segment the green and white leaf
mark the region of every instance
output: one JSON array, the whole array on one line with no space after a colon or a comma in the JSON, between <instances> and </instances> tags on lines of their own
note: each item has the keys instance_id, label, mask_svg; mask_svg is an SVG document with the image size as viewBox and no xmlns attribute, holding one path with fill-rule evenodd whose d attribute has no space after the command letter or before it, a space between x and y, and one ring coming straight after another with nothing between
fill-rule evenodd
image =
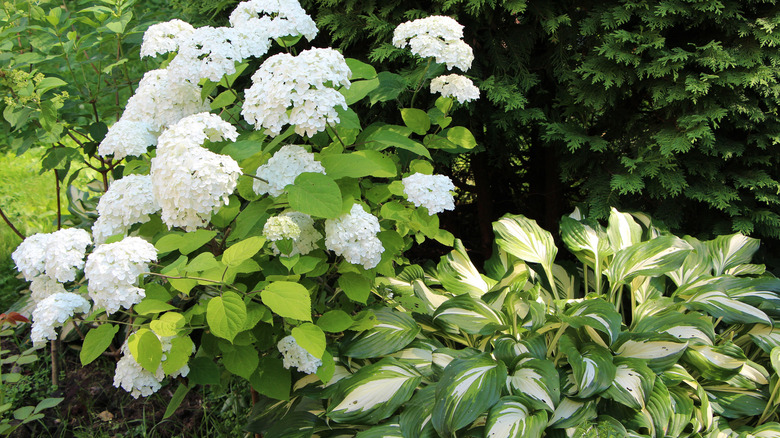
<instances>
[{"instance_id":1,"label":"green and white leaf","mask_svg":"<svg viewBox=\"0 0 780 438\"><path fill-rule=\"evenodd\" d=\"M710 241L706 242L714 271L714 275L721 275L727 270L738 265L750 263L753 255L758 249L760 244L759 240L738 233L733 235L723 236L719 236Z\"/></svg>"},{"instance_id":2,"label":"green and white leaf","mask_svg":"<svg viewBox=\"0 0 780 438\"><path fill-rule=\"evenodd\" d=\"M615 358L616 372L615 379L608 390L604 394L604 396L612 399L633 409L640 410L644 408L654 385L655 379L655 373L639 359L623 358Z\"/></svg>"},{"instance_id":3,"label":"green and white leaf","mask_svg":"<svg viewBox=\"0 0 780 438\"><path fill-rule=\"evenodd\" d=\"M607 271L607 275L612 285L623 284L637 276L657 276L678 269L692 249L691 245L678 237L669 235L659 237L645 242L641 242L617 251Z\"/></svg>"},{"instance_id":4,"label":"green and white leaf","mask_svg":"<svg viewBox=\"0 0 780 438\"><path fill-rule=\"evenodd\" d=\"M547 425L548 417L547 412L543 411L538 411L531 413L518 397L508 396L502 398L490 409L485 426L485 437L488 438L540 438L544 432Z\"/></svg>"},{"instance_id":5,"label":"green and white leaf","mask_svg":"<svg viewBox=\"0 0 780 438\"><path fill-rule=\"evenodd\" d=\"M505 327L505 322L502 314L497 312L478 298L474 298L466 293L452 298L439 306L433 316L434 322L443 322L445 327L450 326L454 326L461 331L470 334L489 335Z\"/></svg>"},{"instance_id":6,"label":"green and white leaf","mask_svg":"<svg viewBox=\"0 0 780 438\"><path fill-rule=\"evenodd\" d=\"M773 320L763 311L751 305L731 298L726 293L715 290L711 290L695 294L686 300L684 304L687 308L697 310L703 311L716 318L721 318L728 323L746 323L744 324L757 323L771 325Z\"/></svg>"},{"instance_id":7,"label":"green and white leaf","mask_svg":"<svg viewBox=\"0 0 780 438\"><path fill-rule=\"evenodd\" d=\"M615 352L619 357L640 359L645 360L648 366L656 372L662 371L674 365L682 355L689 344L686 342L680 342L670 336L660 335L646 335L644 336L637 335L633 336L628 336L624 339L619 340Z\"/></svg>"},{"instance_id":8,"label":"green and white leaf","mask_svg":"<svg viewBox=\"0 0 780 438\"><path fill-rule=\"evenodd\" d=\"M512 394L530 408L537 409L546 409L553 413L560 399L560 378L557 370L551 361L532 358L524 358L517 362L514 372L507 378L507 384Z\"/></svg>"},{"instance_id":9,"label":"green and white leaf","mask_svg":"<svg viewBox=\"0 0 780 438\"><path fill-rule=\"evenodd\" d=\"M358 433L354 438L404 438L404 435L402 434L400 426L397 424L385 424L387 425L376 426Z\"/></svg>"},{"instance_id":10,"label":"green and white leaf","mask_svg":"<svg viewBox=\"0 0 780 438\"><path fill-rule=\"evenodd\" d=\"M755 324L748 333L748 334L755 344L767 353L770 353L775 348L780 346L780 327L775 327L763 324Z\"/></svg>"},{"instance_id":11,"label":"green and white leaf","mask_svg":"<svg viewBox=\"0 0 780 438\"><path fill-rule=\"evenodd\" d=\"M559 341L559 350L565 354L572 368L575 380L578 388L577 397L584 398L599 394L609 388L615 378L616 370L612 357L612 353L604 347L590 343L584 345L578 348L568 336L564 334Z\"/></svg>"},{"instance_id":12,"label":"green and white leaf","mask_svg":"<svg viewBox=\"0 0 780 438\"><path fill-rule=\"evenodd\" d=\"M697 312L692 312L684 313L671 310L656 314L643 317L637 321L632 331L636 333L666 333L682 340L687 341L691 344L698 344L713 345L715 338L714 326L711 318L703 316Z\"/></svg>"},{"instance_id":13,"label":"green and white leaf","mask_svg":"<svg viewBox=\"0 0 780 438\"><path fill-rule=\"evenodd\" d=\"M449 363L436 386L435 401L432 417L433 426L441 436L453 436L456 431L470 424L480 415L485 412L499 400L502 387L506 384L507 374L506 368L501 362L497 362L486 353L462 359L456 359Z\"/></svg>"},{"instance_id":14,"label":"green and white leaf","mask_svg":"<svg viewBox=\"0 0 780 438\"><path fill-rule=\"evenodd\" d=\"M456 239L454 243L454 249L448 254L442 257L438 265L436 278L441 282L443 287L449 292L455 295L468 294L478 298L488 291L495 283L495 281L482 276L469 258L465 248L460 240Z\"/></svg>"},{"instance_id":15,"label":"green and white leaf","mask_svg":"<svg viewBox=\"0 0 780 438\"><path fill-rule=\"evenodd\" d=\"M620 212L612 207L610 214L606 231L612 251L616 252L640 242L642 230L641 227L630 214Z\"/></svg>"},{"instance_id":16,"label":"green and white leaf","mask_svg":"<svg viewBox=\"0 0 780 438\"><path fill-rule=\"evenodd\" d=\"M696 368L703 377L708 379L724 381L729 379L738 374L745 363L747 359L743 351L738 347L732 343L727 343L716 346L702 345L693 345L688 348L685 353L684 358L689 364Z\"/></svg>"},{"instance_id":17,"label":"green and white leaf","mask_svg":"<svg viewBox=\"0 0 780 438\"><path fill-rule=\"evenodd\" d=\"M377 323L371 328L342 343L342 355L358 359L380 357L400 350L410 344L419 332L420 328L413 318L407 314L386 308L375 311Z\"/></svg>"},{"instance_id":18,"label":"green and white leaf","mask_svg":"<svg viewBox=\"0 0 780 438\"><path fill-rule=\"evenodd\" d=\"M596 399L584 400L578 400L567 397L563 397L552 416L548 422L548 427L559 429L566 429L578 426L582 423L593 420L597 417Z\"/></svg>"},{"instance_id":19,"label":"green and white leaf","mask_svg":"<svg viewBox=\"0 0 780 438\"><path fill-rule=\"evenodd\" d=\"M555 287L552 272L552 267L557 251L552 235L540 227L535 220L531 220L521 215L506 215L498 221L493 223L493 227L496 238L496 244L507 253L527 262L541 264L552 287ZM558 293L554 291L553 296L557 298Z\"/></svg>"},{"instance_id":20,"label":"green and white leaf","mask_svg":"<svg viewBox=\"0 0 780 438\"><path fill-rule=\"evenodd\" d=\"M365 424L375 424L389 417L404 403L409 400L422 377L415 369L392 358L385 358L378 362L364 367L359 370L353 375L339 381L337 390L329 405L327 416L337 422Z\"/></svg>"},{"instance_id":21,"label":"green and white leaf","mask_svg":"<svg viewBox=\"0 0 780 438\"><path fill-rule=\"evenodd\" d=\"M690 283L702 277L710 275L712 268L712 264L706 244L690 236L685 236L685 241L689 243L693 249L684 260L680 267L675 270L666 273L666 275L672 279L678 287L685 284Z\"/></svg>"},{"instance_id":22,"label":"green and white leaf","mask_svg":"<svg viewBox=\"0 0 780 438\"><path fill-rule=\"evenodd\" d=\"M399 423L404 437L433 438L438 438L431 421L435 397L436 386L430 385L419 390L406 405L399 418Z\"/></svg>"},{"instance_id":23,"label":"green and white leaf","mask_svg":"<svg viewBox=\"0 0 780 438\"><path fill-rule=\"evenodd\" d=\"M448 294L446 295L435 292L426 285L423 280L417 279L413 281L413 289L415 296L423 302L426 308L428 315L432 315L438 308L442 304L452 297Z\"/></svg>"},{"instance_id":24,"label":"green and white leaf","mask_svg":"<svg viewBox=\"0 0 780 438\"><path fill-rule=\"evenodd\" d=\"M583 326L589 326L608 335L610 343L614 342L620 332L620 327L622 322L622 318L613 305L604 300L599 298L588 299L575 303L566 309L564 313L561 317L562 321L567 323L574 328L579 328Z\"/></svg>"}]
</instances>

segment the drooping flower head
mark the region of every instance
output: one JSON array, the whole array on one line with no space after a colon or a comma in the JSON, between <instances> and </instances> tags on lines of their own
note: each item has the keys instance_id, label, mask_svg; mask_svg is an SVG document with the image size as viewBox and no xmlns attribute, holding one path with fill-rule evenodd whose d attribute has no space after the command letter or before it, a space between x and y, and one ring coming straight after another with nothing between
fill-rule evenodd
<instances>
[{"instance_id":1,"label":"drooping flower head","mask_svg":"<svg viewBox=\"0 0 780 438\"><path fill-rule=\"evenodd\" d=\"M119 119L110 129L98 147L98 155L105 157L110 155L116 160L120 160L128 156L139 156L146 153L148 147L157 144L157 135L151 124L145 121L134 121L127 119Z\"/></svg>"},{"instance_id":2,"label":"drooping flower head","mask_svg":"<svg viewBox=\"0 0 780 438\"><path fill-rule=\"evenodd\" d=\"M257 169L256 176L266 181L259 180L255 180L253 184L254 191L258 194L269 194L276 197L284 193L284 187L290 184L294 183L295 179L302 173L309 172L325 174L325 170L322 164L314 159L314 154L306 151L302 146L296 145L285 145L276 152L268 161Z\"/></svg>"},{"instance_id":3,"label":"drooping flower head","mask_svg":"<svg viewBox=\"0 0 780 438\"><path fill-rule=\"evenodd\" d=\"M252 0L239 3L230 16L230 25L244 33L254 34L258 37L273 38L302 35L310 41L315 37L318 31L315 23L300 5L297 0Z\"/></svg>"},{"instance_id":4,"label":"drooping flower head","mask_svg":"<svg viewBox=\"0 0 780 438\"><path fill-rule=\"evenodd\" d=\"M304 213L293 211L288 211L276 216L268 219L263 230L263 234L268 240L273 242L287 238L292 239L293 243L292 251L284 256L293 256L297 254L306 255L317 247L317 243L322 237L321 233L314 228L314 220L308 215ZM272 243L272 248L276 254L280 253L276 243Z\"/></svg>"},{"instance_id":5,"label":"drooping flower head","mask_svg":"<svg viewBox=\"0 0 780 438\"><path fill-rule=\"evenodd\" d=\"M253 85L245 91L245 100L242 111L242 116L257 129L265 128L266 135L277 136L285 124L294 125L297 134L311 136L326 129L326 125L336 125L340 120L336 109L337 105L347 110L346 100L343 95L331 87L342 85L349 87L349 79L351 72L343 56L335 50L315 48L303 51L297 57L284 53L272 56L266 60L252 77Z\"/></svg>"},{"instance_id":6,"label":"drooping flower head","mask_svg":"<svg viewBox=\"0 0 780 438\"><path fill-rule=\"evenodd\" d=\"M452 97L461 103L477 100L479 97L479 89L475 86L471 80L463 76L455 74L438 76L432 80L430 86L431 94L439 93L444 97Z\"/></svg>"},{"instance_id":7,"label":"drooping flower head","mask_svg":"<svg viewBox=\"0 0 780 438\"><path fill-rule=\"evenodd\" d=\"M365 212L359 204L354 204L350 212L334 219L327 219L325 223L326 238L325 243L326 247L338 255L342 256L350 263L363 265L365 269L374 268L379 262L384 249L381 242L377 236L380 230L378 219L370 213Z\"/></svg>"},{"instance_id":8,"label":"drooping flower head","mask_svg":"<svg viewBox=\"0 0 780 438\"><path fill-rule=\"evenodd\" d=\"M98 204L97 209L99 216L92 229L94 239L97 244L105 242L108 237L122 233L126 233L133 224L147 222L150 215L161 209L154 197L151 176L147 175L128 175L114 182L109 189L101 198Z\"/></svg>"},{"instance_id":9,"label":"drooping flower head","mask_svg":"<svg viewBox=\"0 0 780 438\"><path fill-rule=\"evenodd\" d=\"M403 23L395 29L392 42L395 47L403 48L408 44L412 53L424 58L433 57L437 63L446 64L448 69L456 67L464 71L469 69L474 58L472 49L463 40L463 26L453 19L445 16L432 16Z\"/></svg>"},{"instance_id":10,"label":"drooping flower head","mask_svg":"<svg viewBox=\"0 0 780 438\"><path fill-rule=\"evenodd\" d=\"M139 275L149 270L148 263L157 259L157 251L154 246L139 237L127 237L121 241L109 244L98 245L95 250L88 258L85 268L85 275L88 281L88 291L96 307L105 309L106 313L110 314L118 311L120 307L127 309L141 301L145 296L145 291L137 286Z\"/></svg>"},{"instance_id":11,"label":"drooping flower head","mask_svg":"<svg viewBox=\"0 0 780 438\"><path fill-rule=\"evenodd\" d=\"M188 23L178 19L174 19L169 21L153 25L148 28L144 34L140 52L140 57L154 56L158 54L164 54L178 50L180 44L190 38L195 29Z\"/></svg>"},{"instance_id":12,"label":"drooping flower head","mask_svg":"<svg viewBox=\"0 0 780 438\"><path fill-rule=\"evenodd\" d=\"M170 227L179 226L191 231L206 224L210 219L212 214L228 203L230 194L235 190L242 169L231 157L211 152L201 146L206 140L217 141L224 139L236 140L237 132L233 126L213 114L201 113L182 119L159 137L158 154L151 162L151 176L155 198L162 208L161 217L164 223Z\"/></svg>"},{"instance_id":13,"label":"drooping flower head","mask_svg":"<svg viewBox=\"0 0 780 438\"><path fill-rule=\"evenodd\" d=\"M38 302L32 314L33 323L31 330L31 336L34 346L39 346L43 344L48 340L55 340L57 336L55 328L61 326L71 317L76 313L84 313L89 312L90 308L89 302L78 294L66 292L61 292L49 296Z\"/></svg>"},{"instance_id":14,"label":"drooping flower head","mask_svg":"<svg viewBox=\"0 0 780 438\"><path fill-rule=\"evenodd\" d=\"M445 210L454 210L454 200L452 192L455 188L451 180L445 175L428 175L416 173L403 179L404 191L409 201L418 207L425 207L428 211L429 215L437 214Z\"/></svg>"},{"instance_id":15,"label":"drooping flower head","mask_svg":"<svg viewBox=\"0 0 780 438\"><path fill-rule=\"evenodd\" d=\"M293 336L289 335L279 341L277 345L278 350L283 354L283 364L286 369L293 367L304 373L309 374L315 373L322 364L321 360L316 358L298 344Z\"/></svg>"},{"instance_id":16,"label":"drooping flower head","mask_svg":"<svg viewBox=\"0 0 780 438\"><path fill-rule=\"evenodd\" d=\"M147 72L141 80L135 93L128 101L121 119L131 121L149 123L153 132L159 132L188 116L210 110L209 104L201 99L201 88L195 84L185 81L174 80L170 75L168 69L158 69Z\"/></svg>"}]
</instances>

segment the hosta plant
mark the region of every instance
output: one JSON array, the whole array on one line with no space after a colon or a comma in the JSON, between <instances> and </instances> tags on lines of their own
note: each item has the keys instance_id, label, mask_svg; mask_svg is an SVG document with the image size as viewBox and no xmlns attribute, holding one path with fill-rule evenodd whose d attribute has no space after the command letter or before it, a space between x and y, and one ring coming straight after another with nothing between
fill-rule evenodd
<instances>
[{"instance_id":1,"label":"hosta plant","mask_svg":"<svg viewBox=\"0 0 780 438\"><path fill-rule=\"evenodd\" d=\"M325 384L313 376L299 376L290 400L262 405L249 429L275 436L442 437L626 436L681 437L780 436L776 407L780 401L777 370L780 365L780 332L773 326L778 316L780 281L750 261L760 242L736 233L703 242L688 236L679 238L655 226L646 215L631 215L613 210L607 227L576 212L561 221L561 239L571 256L566 260L551 235L523 216L507 215L494 223L496 245L493 257L479 271L460 242L435 267L408 266L400 276L377 278L373 292L384 301L376 304L377 325L361 333L346 333L339 343L328 348L336 363L334 377Z\"/></svg>"}]
</instances>

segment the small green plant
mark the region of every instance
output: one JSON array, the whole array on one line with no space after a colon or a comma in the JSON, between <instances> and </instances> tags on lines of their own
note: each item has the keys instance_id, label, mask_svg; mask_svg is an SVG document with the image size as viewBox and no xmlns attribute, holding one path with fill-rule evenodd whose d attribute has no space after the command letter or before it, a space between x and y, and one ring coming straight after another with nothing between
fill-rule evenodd
<instances>
[{"instance_id":1,"label":"small green plant","mask_svg":"<svg viewBox=\"0 0 780 438\"><path fill-rule=\"evenodd\" d=\"M23 378L20 367L37 361L38 357L35 349L29 349L20 353L7 356L8 350L0 350L0 393L0 435L10 435L17 429L24 424L42 419L44 415L43 411L57 405L65 399L48 397L41 400L34 406L17 406L17 400L10 399L8 387L19 383ZM27 318L15 312L0 314L0 338L14 336L14 331L8 327L21 322L30 322Z\"/></svg>"}]
</instances>

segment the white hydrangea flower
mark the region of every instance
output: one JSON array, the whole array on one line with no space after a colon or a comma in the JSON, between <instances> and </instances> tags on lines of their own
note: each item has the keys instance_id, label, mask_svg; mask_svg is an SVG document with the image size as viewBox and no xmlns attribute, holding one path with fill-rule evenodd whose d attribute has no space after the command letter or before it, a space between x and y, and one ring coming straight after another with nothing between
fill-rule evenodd
<instances>
[{"instance_id":1,"label":"white hydrangea flower","mask_svg":"<svg viewBox=\"0 0 780 438\"><path fill-rule=\"evenodd\" d=\"M381 242L376 235L380 230L378 219L370 213L365 212L359 204L355 204L349 213L334 219L327 219L325 223L326 236L325 241L326 247L339 255L343 256L350 263L363 265L365 269L374 268L379 262L384 249Z\"/></svg>"},{"instance_id":2,"label":"white hydrangea flower","mask_svg":"<svg viewBox=\"0 0 780 438\"><path fill-rule=\"evenodd\" d=\"M245 39L236 29L227 27L216 27L204 26L194 30L188 39L179 42L179 49L177 55L169 64L167 68L172 78L178 81L188 81L193 84L197 84L200 79L206 78L214 82L219 82L223 76L235 73L235 62L241 62L248 54Z\"/></svg>"},{"instance_id":3,"label":"white hydrangea flower","mask_svg":"<svg viewBox=\"0 0 780 438\"><path fill-rule=\"evenodd\" d=\"M151 395L161 388L161 383L165 376L161 365L153 374L142 367L135 359L130 352L126 340L121 349L123 355L116 367L113 386L118 388L120 387L131 394L132 397L137 399L140 396L147 397Z\"/></svg>"},{"instance_id":4,"label":"white hydrangea flower","mask_svg":"<svg viewBox=\"0 0 780 438\"><path fill-rule=\"evenodd\" d=\"M300 236L301 231L299 227L289 216L280 215L269 218L266 222L263 229L263 234L269 241L276 241L289 238L294 240Z\"/></svg>"},{"instance_id":5,"label":"white hydrangea flower","mask_svg":"<svg viewBox=\"0 0 780 438\"><path fill-rule=\"evenodd\" d=\"M311 136L325 129L327 124L333 125L339 122L336 106L347 109L346 101L343 95L332 88L326 86L326 82L334 87L341 85L349 88L351 72L343 56L335 50L315 48L303 51L297 57L284 53L272 56L265 61L252 77L253 85L245 91L245 100L242 110L242 116L257 129L265 128L266 135L277 136L285 124L294 124L296 133Z\"/></svg>"},{"instance_id":6,"label":"white hydrangea flower","mask_svg":"<svg viewBox=\"0 0 780 438\"><path fill-rule=\"evenodd\" d=\"M180 154L160 154L151 161L151 174L155 196L162 209L161 219L170 228L178 226L183 228L189 232L206 225L214 213L218 212L221 207L229 203L229 195L233 193L237 185L238 179L242 172L238 164L231 157L220 155L199 147Z\"/></svg>"},{"instance_id":7,"label":"white hydrangea flower","mask_svg":"<svg viewBox=\"0 0 780 438\"><path fill-rule=\"evenodd\" d=\"M469 69L474 58L472 49L463 40L463 26L453 19L445 16L432 16L403 23L395 29L392 42L397 47L402 48L409 44L412 53L424 58L433 57L437 63L446 64L448 69L456 67L464 71Z\"/></svg>"},{"instance_id":8,"label":"white hydrangea flower","mask_svg":"<svg viewBox=\"0 0 780 438\"><path fill-rule=\"evenodd\" d=\"M322 365L322 361L316 358L298 344L293 336L289 335L278 342L277 347L283 356L283 364L285 368L295 367L300 371L307 374L312 374L316 372L318 367Z\"/></svg>"},{"instance_id":9,"label":"white hydrangea flower","mask_svg":"<svg viewBox=\"0 0 780 438\"><path fill-rule=\"evenodd\" d=\"M120 307L127 309L141 301L145 296L145 291L137 286L138 276L149 270L148 263L157 259L157 250L153 245L138 237L127 237L121 241L109 244L98 245L95 250L88 258L85 268L85 275L88 281L88 291L96 307L105 309L106 313L110 314L118 311Z\"/></svg>"},{"instance_id":10,"label":"white hydrangea flower","mask_svg":"<svg viewBox=\"0 0 780 438\"><path fill-rule=\"evenodd\" d=\"M254 192L261 195L267 193L274 197L279 196L284 192L284 187L293 183L298 176L303 173L308 172L326 174L325 170L322 164L314 159L314 154L306 151L302 146L296 145L286 145L281 148L264 164L257 169L256 176L266 181L254 180L253 185Z\"/></svg>"},{"instance_id":11,"label":"white hydrangea flower","mask_svg":"<svg viewBox=\"0 0 780 438\"><path fill-rule=\"evenodd\" d=\"M86 249L92 242L90 235L86 230L75 228L69 228L56 231L50 234L50 238L46 247L46 252L44 261L45 271L45 275L62 283L75 280L76 274L84 265L84 260Z\"/></svg>"},{"instance_id":12,"label":"white hydrangea flower","mask_svg":"<svg viewBox=\"0 0 780 438\"><path fill-rule=\"evenodd\" d=\"M101 198L98 204L97 209L99 216L92 229L93 236L96 244L103 243L107 238L117 234L126 233L133 224L148 222L149 215L161 210L159 205L154 197L151 175L129 175L113 182L109 189Z\"/></svg>"},{"instance_id":13,"label":"white hydrangea flower","mask_svg":"<svg viewBox=\"0 0 780 438\"><path fill-rule=\"evenodd\" d=\"M67 292L62 283L60 283L54 279L44 275L40 275L32 279L30 285L31 297L34 303L37 303L48 297L59 293L63 293Z\"/></svg>"},{"instance_id":14,"label":"white hydrangea flower","mask_svg":"<svg viewBox=\"0 0 780 438\"><path fill-rule=\"evenodd\" d=\"M314 220L307 214L294 211L288 211L271 218L267 221L262 234L271 242L287 238L293 239L293 245L291 253L283 255L288 256L293 256L297 254L305 255L317 248L317 242L322 238L322 234L314 228ZM272 242L272 249L278 255L280 252L276 244Z\"/></svg>"},{"instance_id":15,"label":"white hydrangea flower","mask_svg":"<svg viewBox=\"0 0 780 438\"><path fill-rule=\"evenodd\" d=\"M44 273L45 269L45 262L46 248L50 238L50 234L38 233L24 239L22 243L18 246L11 256L15 263L17 268L23 275L27 281L31 281L36 277Z\"/></svg>"},{"instance_id":16,"label":"white hydrangea flower","mask_svg":"<svg viewBox=\"0 0 780 438\"><path fill-rule=\"evenodd\" d=\"M479 88L476 87L471 80L461 75L453 74L436 77L431 81L430 88L432 94L440 93L444 97L452 97L461 103L477 100L479 97Z\"/></svg>"},{"instance_id":17,"label":"white hydrangea flower","mask_svg":"<svg viewBox=\"0 0 780 438\"><path fill-rule=\"evenodd\" d=\"M141 80L135 93L128 101L121 119L132 121L148 123L153 131L158 132L184 118L193 114L210 111L209 103L201 100L201 87L186 81L178 81L171 77L167 69L158 69L147 72Z\"/></svg>"},{"instance_id":18,"label":"white hydrangea flower","mask_svg":"<svg viewBox=\"0 0 780 438\"><path fill-rule=\"evenodd\" d=\"M159 138L157 151L158 155L163 154L181 154L188 153L194 148L198 148L204 144L206 140L213 142L224 140L236 141L238 134L237 129L231 124L223 120L217 115L205 112L184 117L162 133Z\"/></svg>"},{"instance_id":19,"label":"white hydrangea flower","mask_svg":"<svg viewBox=\"0 0 780 438\"><path fill-rule=\"evenodd\" d=\"M76 313L84 313L89 312L90 308L89 302L78 294L65 292L51 295L38 302L32 314L33 322L31 330L31 338L35 347L39 346L43 344L48 340L55 340L57 337L55 327L60 327L72 316Z\"/></svg>"},{"instance_id":20,"label":"white hydrangea flower","mask_svg":"<svg viewBox=\"0 0 780 438\"><path fill-rule=\"evenodd\" d=\"M437 214L446 210L454 210L454 198L452 192L455 187L450 178L444 175L428 175L416 173L403 179L404 191L409 201L418 207L426 207L429 215Z\"/></svg>"},{"instance_id":21,"label":"white hydrangea flower","mask_svg":"<svg viewBox=\"0 0 780 438\"><path fill-rule=\"evenodd\" d=\"M156 334L160 340L163 354L161 358L161 362L160 366L159 371L163 371L162 365L167 359L167 355L171 350L173 345L172 342L177 336L167 336L169 337L160 336ZM172 377L179 377L177 376L186 377L190 371L190 369L187 363L179 369L169 374ZM197 351L193 343L192 347L191 354L195 353Z\"/></svg>"},{"instance_id":22,"label":"white hydrangea flower","mask_svg":"<svg viewBox=\"0 0 780 438\"><path fill-rule=\"evenodd\" d=\"M157 144L157 135L150 124L144 121L133 121L126 119L121 119L113 125L109 129L105 137L98 146L98 155L105 157L111 154L115 160L120 160L128 156L139 156L146 153L148 147Z\"/></svg>"},{"instance_id":23,"label":"white hydrangea flower","mask_svg":"<svg viewBox=\"0 0 780 438\"><path fill-rule=\"evenodd\" d=\"M315 37L318 31L315 23L301 6L297 0L249 0L238 4L230 16L230 25L244 33L255 34L257 38L278 38L286 36L303 35L309 42Z\"/></svg>"},{"instance_id":24,"label":"white hydrangea flower","mask_svg":"<svg viewBox=\"0 0 780 438\"><path fill-rule=\"evenodd\" d=\"M154 56L158 54L164 54L178 50L181 42L189 39L194 31L194 27L188 23L178 19L174 19L169 21L153 25L148 28L144 34L140 52L140 57Z\"/></svg>"}]
</instances>

